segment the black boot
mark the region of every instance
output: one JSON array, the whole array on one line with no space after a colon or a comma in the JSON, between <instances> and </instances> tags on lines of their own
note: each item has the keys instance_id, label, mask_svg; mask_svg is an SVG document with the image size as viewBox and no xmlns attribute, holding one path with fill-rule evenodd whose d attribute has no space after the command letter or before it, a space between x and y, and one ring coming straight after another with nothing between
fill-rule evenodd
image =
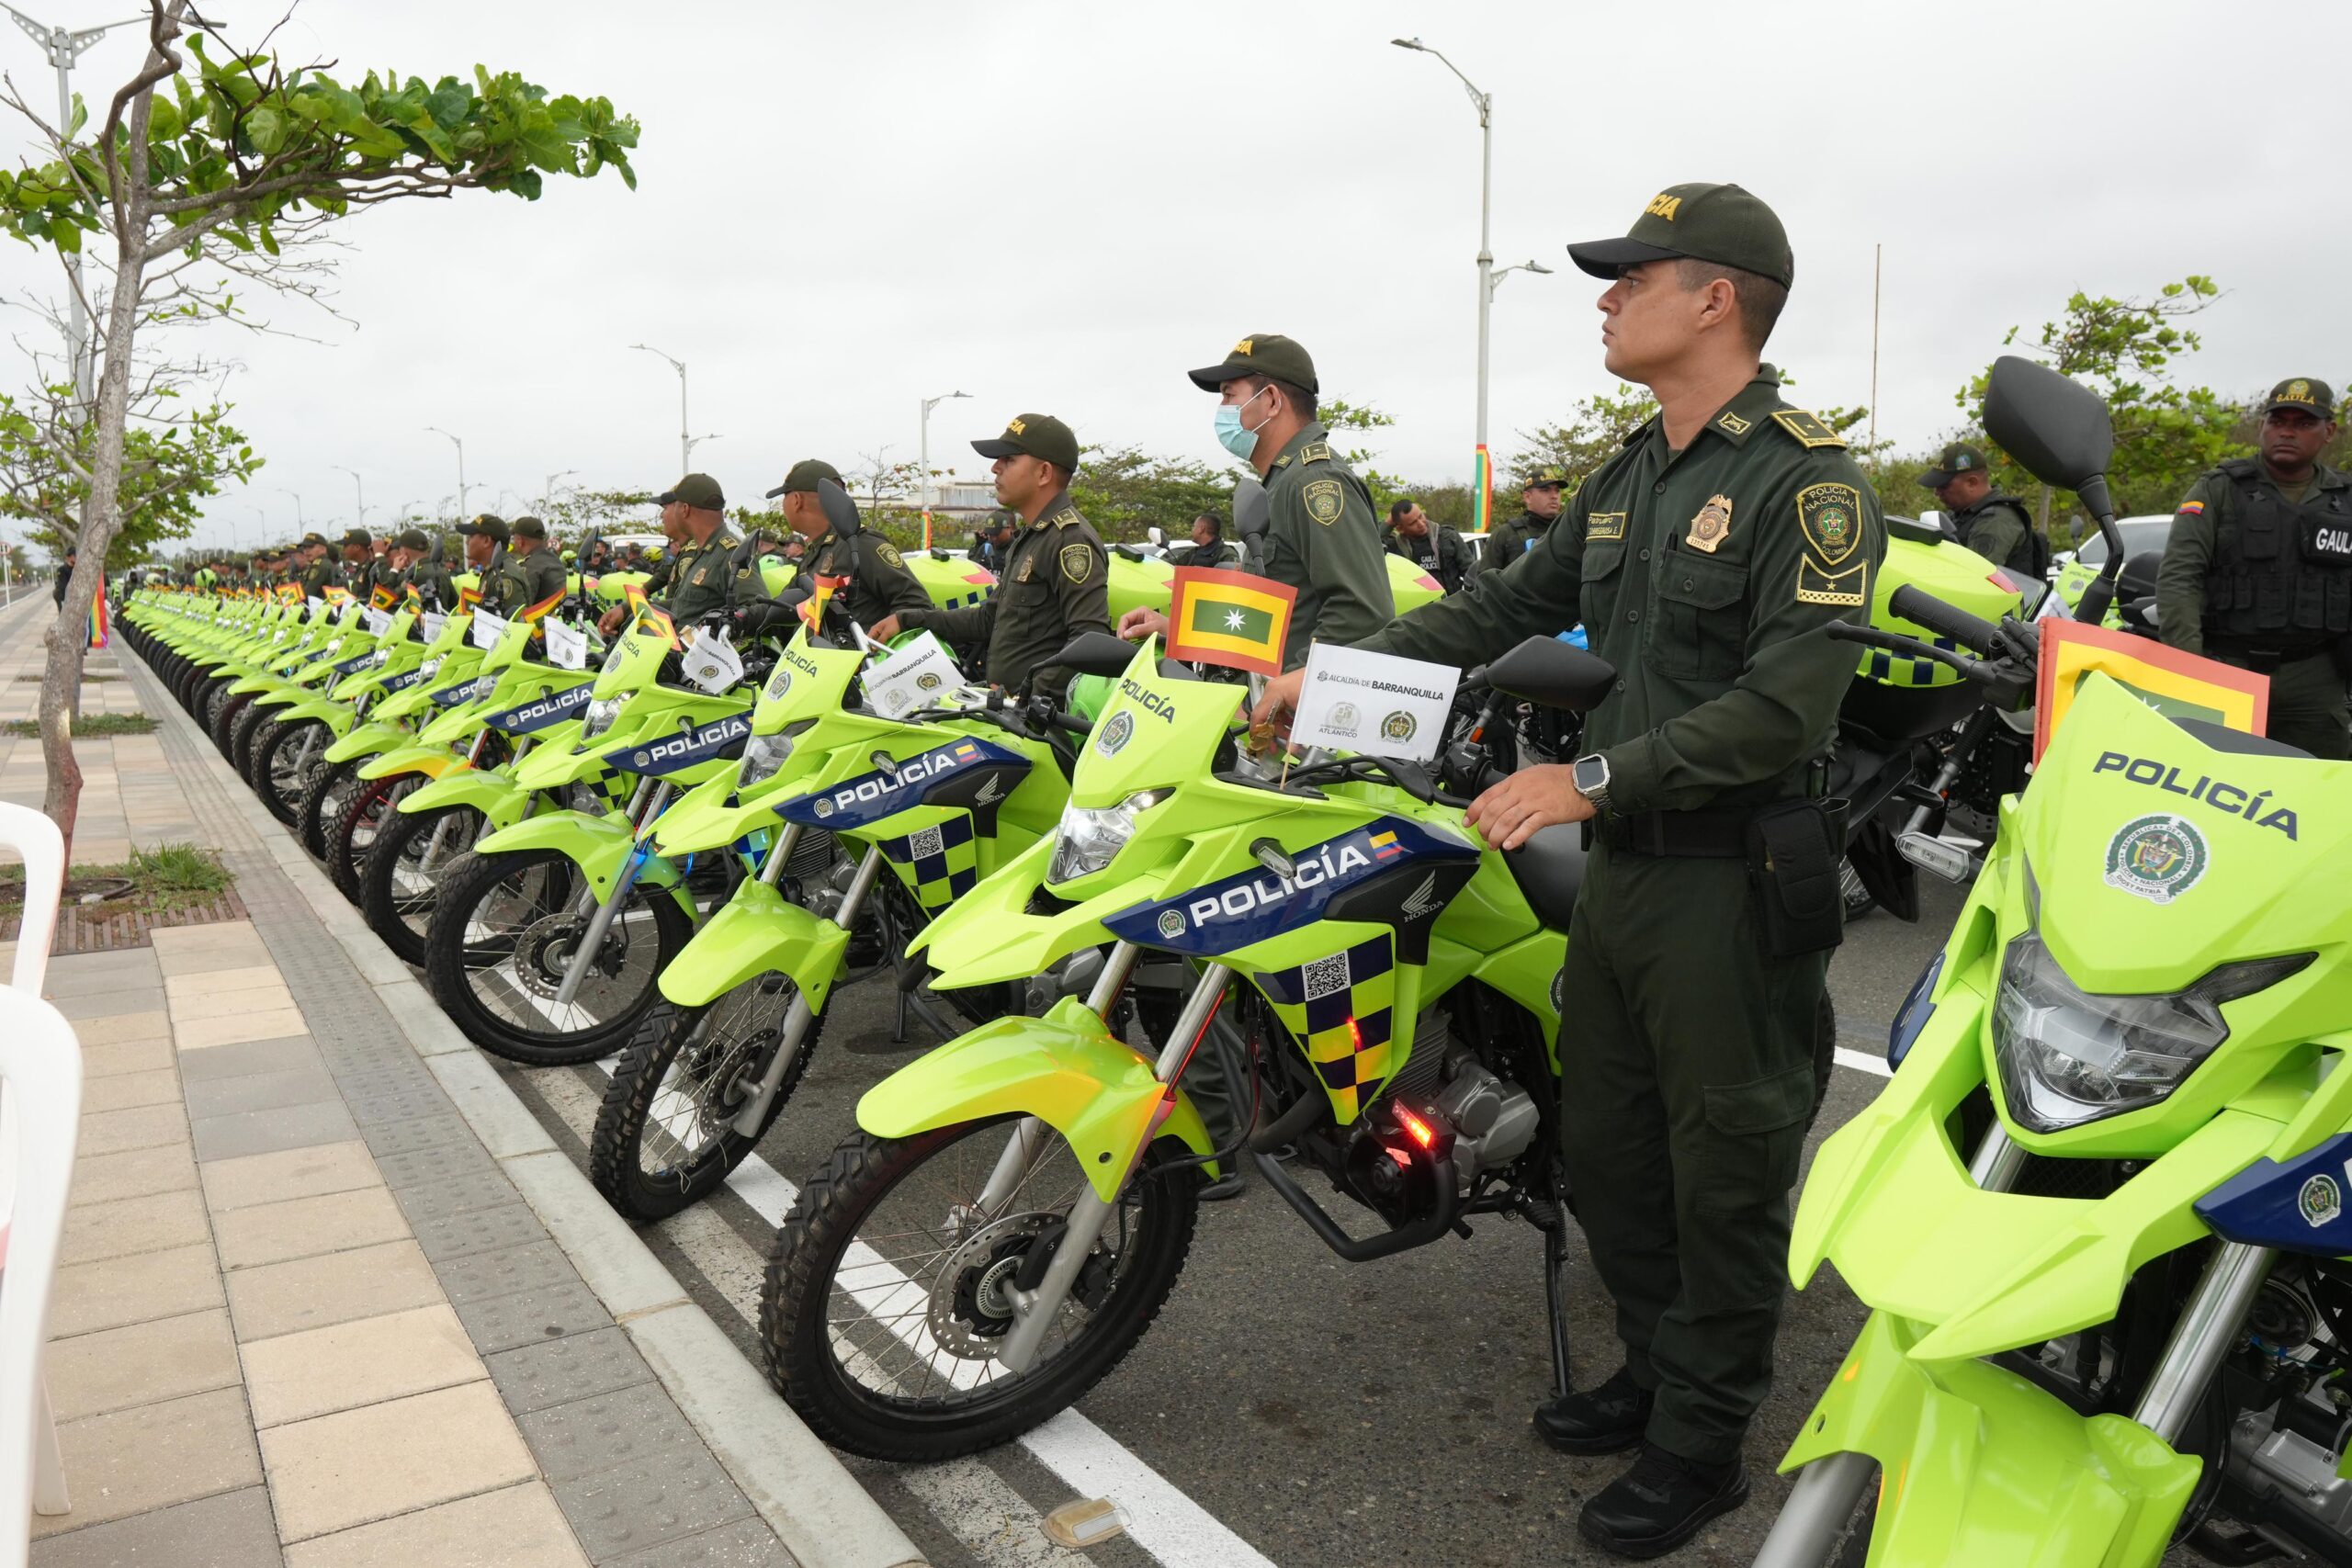
<instances>
[{"instance_id":1,"label":"black boot","mask_svg":"<svg viewBox=\"0 0 2352 1568\"><path fill-rule=\"evenodd\" d=\"M1610 1379L1590 1391L1546 1399L1536 1408L1532 1421L1539 1436L1550 1446L1562 1451L1583 1455L1608 1454L1630 1448L1640 1442L1655 1401L1654 1393L1636 1388L1627 1369L1622 1367Z\"/></svg>"},{"instance_id":2,"label":"black boot","mask_svg":"<svg viewBox=\"0 0 2352 1568\"><path fill-rule=\"evenodd\" d=\"M1674 1551L1690 1540L1710 1520L1742 1505L1750 1490L1744 1465L1737 1461L1712 1464L1678 1456L1654 1444L1646 1444L1630 1470L1589 1501L1579 1515L1579 1529L1584 1538L1617 1556L1647 1560Z\"/></svg>"}]
</instances>

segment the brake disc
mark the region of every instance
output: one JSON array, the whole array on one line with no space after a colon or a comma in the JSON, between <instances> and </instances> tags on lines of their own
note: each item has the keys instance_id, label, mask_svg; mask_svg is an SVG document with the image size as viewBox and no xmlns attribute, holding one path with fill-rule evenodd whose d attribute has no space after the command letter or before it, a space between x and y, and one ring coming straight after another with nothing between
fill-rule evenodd
<instances>
[{"instance_id":1,"label":"brake disc","mask_svg":"<svg viewBox=\"0 0 2352 1568\"><path fill-rule=\"evenodd\" d=\"M954 1249L941 1267L931 1290L926 1316L932 1337L951 1355L966 1360L994 1360L1003 1336L1014 1320L1014 1306L1007 1292L1034 1243L1057 1219L1051 1214L1032 1212L1009 1217L979 1228Z\"/></svg>"}]
</instances>

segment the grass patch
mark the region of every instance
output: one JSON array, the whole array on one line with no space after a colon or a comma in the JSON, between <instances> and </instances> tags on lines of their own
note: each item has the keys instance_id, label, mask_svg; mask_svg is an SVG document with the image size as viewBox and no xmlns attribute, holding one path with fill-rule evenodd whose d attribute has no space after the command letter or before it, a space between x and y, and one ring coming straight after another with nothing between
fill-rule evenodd
<instances>
[{"instance_id":1,"label":"grass patch","mask_svg":"<svg viewBox=\"0 0 2352 1568\"><path fill-rule=\"evenodd\" d=\"M156 720L145 716L107 714L85 716L74 724L73 733L76 739L107 739L152 734L157 727ZM5 726L6 732L13 738L40 739L40 721L33 719L8 720Z\"/></svg>"},{"instance_id":2,"label":"grass patch","mask_svg":"<svg viewBox=\"0 0 2352 1568\"><path fill-rule=\"evenodd\" d=\"M209 903L232 888L234 880L211 849L187 843L167 843L134 852L127 862L115 864L78 864L68 869L63 902L68 905L85 904L95 912L159 914ZM22 913L25 886L22 865L0 866L0 919Z\"/></svg>"}]
</instances>

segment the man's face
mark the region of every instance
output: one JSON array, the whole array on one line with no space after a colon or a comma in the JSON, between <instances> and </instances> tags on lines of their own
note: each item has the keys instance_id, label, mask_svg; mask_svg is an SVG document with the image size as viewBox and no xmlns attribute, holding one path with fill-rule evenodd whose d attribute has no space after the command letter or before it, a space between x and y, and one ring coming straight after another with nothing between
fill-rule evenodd
<instances>
[{"instance_id":1,"label":"man's face","mask_svg":"<svg viewBox=\"0 0 2352 1568\"><path fill-rule=\"evenodd\" d=\"M357 564L369 558L368 547L346 543L343 547L343 558L347 564Z\"/></svg>"},{"instance_id":2,"label":"man's face","mask_svg":"<svg viewBox=\"0 0 2352 1568\"><path fill-rule=\"evenodd\" d=\"M2258 438L2262 460L2276 472L2295 476L2309 469L2338 431L2335 422L2323 420L2302 409L2276 409L2264 416Z\"/></svg>"},{"instance_id":3,"label":"man's face","mask_svg":"<svg viewBox=\"0 0 2352 1568\"><path fill-rule=\"evenodd\" d=\"M1990 491L1989 477L1980 469L1954 474L1951 480L1936 490L1935 493L1947 511L1957 512L1965 510L1983 499Z\"/></svg>"},{"instance_id":4,"label":"man's face","mask_svg":"<svg viewBox=\"0 0 2352 1568\"><path fill-rule=\"evenodd\" d=\"M1396 530L1402 536L1418 539L1425 536L1429 530L1429 522L1424 512L1417 506L1398 517L1396 524Z\"/></svg>"},{"instance_id":5,"label":"man's face","mask_svg":"<svg viewBox=\"0 0 2352 1568\"><path fill-rule=\"evenodd\" d=\"M1040 459L1027 455L1018 454L995 459L991 470L995 479L995 494L999 504L1020 512L1050 488L1050 466Z\"/></svg>"},{"instance_id":6,"label":"man's face","mask_svg":"<svg viewBox=\"0 0 2352 1568\"><path fill-rule=\"evenodd\" d=\"M1192 529L1192 538L1195 546L1204 548L1211 547L1216 540L1216 530L1206 518L1194 520Z\"/></svg>"},{"instance_id":7,"label":"man's face","mask_svg":"<svg viewBox=\"0 0 2352 1568\"><path fill-rule=\"evenodd\" d=\"M813 491L792 491L783 497L783 516L795 536L806 540L813 540L828 531L828 525L823 513L819 495Z\"/></svg>"},{"instance_id":8,"label":"man's face","mask_svg":"<svg viewBox=\"0 0 2352 1568\"><path fill-rule=\"evenodd\" d=\"M465 554L467 562L469 566L478 567L485 566L491 558L495 543L487 534L476 533L466 536Z\"/></svg>"},{"instance_id":9,"label":"man's face","mask_svg":"<svg viewBox=\"0 0 2352 1568\"><path fill-rule=\"evenodd\" d=\"M660 526L667 540L673 546L683 543L688 537L687 518L690 510L684 502L673 502L663 507L660 516Z\"/></svg>"},{"instance_id":10,"label":"man's face","mask_svg":"<svg viewBox=\"0 0 2352 1568\"><path fill-rule=\"evenodd\" d=\"M1686 290L1680 286L1676 261L1646 262L1627 267L1597 301L1603 317L1604 367L1622 379L1645 385L1687 352L1699 333L1699 319L1711 295L1706 288Z\"/></svg>"},{"instance_id":11,"label":"man's face","mask_svg":"<svg viewBox=\"0 0 2352 1568\"><path fill-rule=\"evenodd\" d=\"M413 565L418 558L418 553L399 547L390 547L386 552L386 557L393 570L405 571Z\"/></svg>"},{"instance_id":12,"label":"man's face","mask_svg":"<svg viewBox=\"0 0 2352 1568\"><path fill-rule=\"evenodd\" d=\"M1547 483L1529 486L1522 491L1522 503L1526 511L1532 516L1548 521L1556 519L1563 507L1563 486Z\"/></svg>"}]
</instances>

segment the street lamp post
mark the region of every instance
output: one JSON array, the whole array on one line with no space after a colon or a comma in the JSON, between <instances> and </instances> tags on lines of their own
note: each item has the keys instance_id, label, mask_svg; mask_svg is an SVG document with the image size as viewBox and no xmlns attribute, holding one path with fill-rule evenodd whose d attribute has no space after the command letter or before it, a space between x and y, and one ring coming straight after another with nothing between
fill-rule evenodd
<instances>
[{"instance_id":1,"label":"street lamp post","mask_svg":"<svg viewBox=\"0 0 2352 1568\"><path fill-rule=\"evenodd\" d=\"M1487 296L1490 301L1506 276L1512 272L1522 271L1542 275L1550 275L1555 270L1532 258L1529 262L1494 270L1489 278L1487 286Z\"/></svg>"},{"instance_id":2,"label":"street lamp post","mask_svg":"<svg viewBox=\"0 0 2352 1568\"><path fill-rule=\"evenodd\" d=\"M921 435L919 467L921 507L923 528L923 547L926 551L932 549L931 473L928 464L928 419L933 410L941 402L954 399L968 399L971 395L959 390L922 400L921 403Z\"/></svg>"},{"instance_id":3,"label":"street lamp post","mask_svg":"<svg viewBox=\"0 0 2352 1568\"><path fill-rule=\"evenodd\" d=\"M568 469L547 475L543 483L541 509L542 513L551 511L552 489L555 482L560 479L576 474L581 470Z\"/></svg>"},{"instance_id":4,"label":"street lamp post","mask_svg":"<svg viewBox=\"0 0 2352 1568\"><path fill-rule=\"evenodd\" d=\"M696 436L689 434L687 367L684 362L657 348L640 343L629 345L634 349L655 354L672 365L678 376L680 383L682 473L692 470L692 447L702 441L716 438L716 433Z\"/></svg>"},{"instance_id":5,"label":"street lamp post","mask_svg":"<svg viewBox=\"0 0 2352 1568\"><path fill-rule=\"evenodd\" d=\"M340 465L333 465L337 470L345 472L354 479L357 509L357 525L364 528L366 508L364 501L364 485L358 472Z\"/></svg>"},{"instance_id":6,"label":"street lamp post","mask_svg":"<svg viewBox=\"0 0 2352 1568\"><path fill-rule=\"evenodd\" d=\"M458 510L459 522L464 522L466 515L466 501L468 487L465 476L464 448L462 440L439 427L425 427L429 433L439 434L451 440L456 446L458 476Z\"/></svg>"},{"instance_id":7,"label":"street lamp post","mask_svg":"<svg viewBox=\"0 0 2352 1568\"><path fill-rule=\"evenodd\" d=\"M62 27L45 28L13 6L5 6L20 28L42 45L58 73L59 118L56 129L61 145L70 137L72 110L70 72L80 53L95 43L110 28L145 22L148 18L130 18L74 31ZM79 255L72 253L64 257L69 285L69 349L77 400L85 406L94 400L88 338L89 325L84 300Z\"/></svg>"},{"instance_id":8,"label":"street lamp post","mask_svg":"<svg viewBox=\"0 0 2352 1568\"><path fill-rule=\"evenodd\" d=\"M1494 285L1490 243L1491 145L1491 96L1480 91L1449 59L1417 39L1392 39L1394 46L1434 56L1461 81L1477 112L1482 134L1480 248L1476 258L1479 286L1478 304L1474 524L1478 532L1488 528L1491 484L1491 462L1487 441L1488 397L1489 318Z\"/></svg>"},{"instance_id":9,"label":"street lamp post","mask_svg":"<svg viewBox=\"0 0 2352 1568\"><path fill-rule=\"evenodd\" d=\"M303 513L301 498L298 492L285 487L277 487L278 492L288 494L293 498L296 505L298 531L307 530Z\"/></svg>"}]
</instances>

